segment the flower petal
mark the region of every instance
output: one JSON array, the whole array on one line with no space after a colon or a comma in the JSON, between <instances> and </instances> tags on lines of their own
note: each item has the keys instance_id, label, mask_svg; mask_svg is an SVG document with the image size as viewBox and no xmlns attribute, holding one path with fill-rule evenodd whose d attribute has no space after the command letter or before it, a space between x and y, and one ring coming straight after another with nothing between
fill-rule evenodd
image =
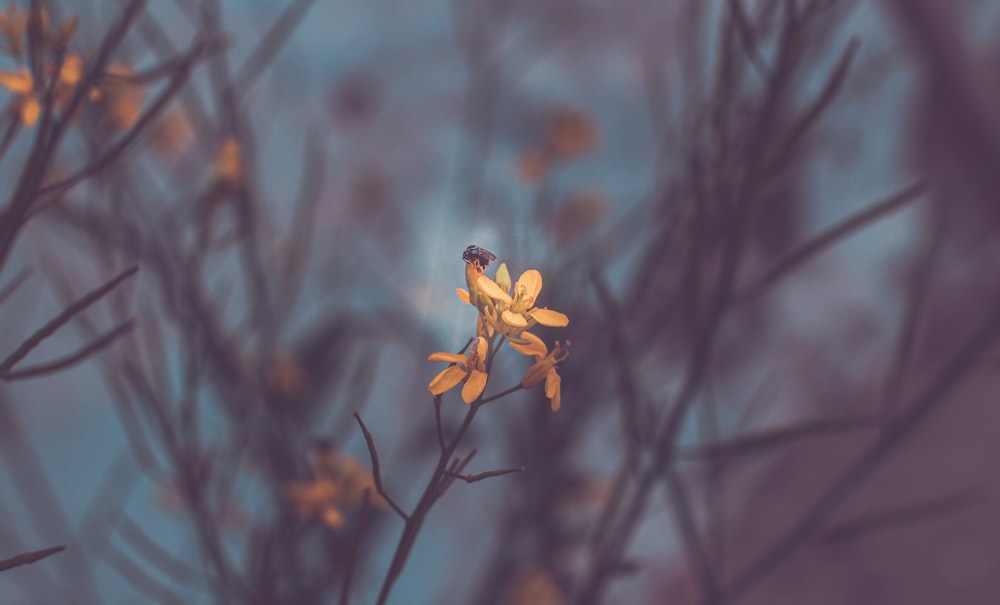
<instances>
[{"instance_id":1,"label":"flower petal","mask_svg":"<svg viewBox=\"0 0 1000 605\"><path fill-rule=\"evenodd\" d=\"M6 70L0 70L0 85L13 93L22 95L31 92L33 88L33 81L31 76L26 69L22 68L17 72Z\"/></svg>"},{"instance_id":2,"label":"flower petal","mask_svg":"<svg viewBox=\"0 0 1000 605\"><path fill-rule=\"evenodd\" d=\"M527 312L527 315L533 319L539 324L550 327L564 327L569 324L569 320L568 316L560 312L544 308L536 308Z\"/></svg>"},{"instance_id":3,"label":"flower petal","mask_svg":"<svg viewBox=\"0 0 1000 605\"><path fill-rule=\"evenodd\" d=\"M557 411L561 404L561 378L554 368L549 371L549 372L546 378L545 387L545 394L550 400L550 404L552 411Z\"/></svg>"},{"instance_id":4,"label":"flower petal","mask_svg":"<svg viewBox=\"0 0 1000 605\"><path fill-rule=\"evenodd\" d=\"M469 405L480 396L485 388L488 376L486 372L474 370L471 373L462 390L462 399Z\"/></svg>"},{"instance_id":5,"label":"flower petal","mask_svg":"<svg viewBox=\"0 0 1000 605\"><path fill-rule=\"evenodd\" d=\"M451 366L441 372L429 383L428 388L429 392L434 395L440 395L454 387L465 377L466 373L464 369L460 366Z\"/></svg>"},{"instance_id":6,"label":"flower petal","mask_svg":"<svg viewBox=\"0 0 1000 605\"><path fill-rule=\"evenodd\" d=\"M21 107L20 115L22 123L25 127L30 128L36 124L41 112L41 106L39 102L32 94L28 96L24 97Z\"/></svg>"},{"instance_id":7,"label":"flower petal","mask_svg":"<svg viewBox=\"0 0 1000 605\"><path fill-rule=\"evenodd\" d=\"M322 518L324 523L329 527L336 529L341 527L344 523L344 516L334 506L326 506L322 512Z\"/></svg>"},{"instance_id":8,"label":"flower petal","mask_svg":"<svg viewBox=\"0 0 1000 605\"><path fill-rule=\"evenodd\" d=\"M541 359L531 366L524 374L520 382L521 388L529 388L538 384L543 380L547 380L550 372L553 368L554 364L551 359Z\"/></svg>"},{"instance_id":9,"label":"flower petal","mask_svg":"<svg viewBox=\"0 0 1000 605\"><path fill-rule=\"evenodd\" d=\"M479 360L484 363L488 352L488 344L485 338L481 337L477 338L476 348L475 350Z\"/></svg>"},{"instance_id":10,"label":"flower petal","mask_svg":"<svg viewBox=\"0 0 1000 605\"><path fill-rule=\"evenodd\" d=\"M436 352L428 356L428 361L437 362L462 363L467 359L464 355L444 352Z\"/></svg>"},{"instance_id":11,"label":"flower petal","mask_svg":"<svg viewBox=\"0 0 1000 605\"><path fill-rule=\"evenodd\" d=\"M522 314L513 312L514 311L506 310L502 313L502 320L509 325L516 327L525 328L528 326L527 322Z\"/></svg>"},{"instance_id":12,"label":"flower petal","mask_svg":"<svg viewBox=\"0 0 1000 605\"><path fill-rule=\"evenodd\" d=\"M540 359L546 356L548 352L545 344L540 338L529 332L522 332L520 337L525 343L518 342L513 339L509 341L509 345L517 351L525 355L537 357L535 359Z\"/></svg>"},{"instance_id":13,"label":"flower petal","mask_svg":"<svg viewBox=\"0 0 1000 605\"><path fill-rule=\"evenodd\" d=\"M481 291L489 297L497 300L501 300L510 305L513 301L511 297L491 279L483 275L479 275L477 279L477 284Z\"/></svg>"},{"instance_id":14,"label":"flower petal","mask_svg":"<svg viewBox=\"0 0 1000 605\"><path fill-rule=\"evenodd\" d=\"M465 289L457 288L456 293L459 299L463 302L467 304L471 304L469 292Z\"/></svg>"},{"instance_id":15,"label":"flower petal","mask_svg":"<svg viewBox=\"0 0 1000 605\"><path fill-rule=\"evenodd\" d=\"M81 79L83 64L80 55L74 53L67 55L61 68L60 73L60 81L66 85L73 86Z\"/></svg>"},{"instance_id":16,"label":"flower petal","mask_svg":"<svg viewBox=\"0 0 1000 605\"><path fill-rule=\"evenodd\" d=\"M528 302L529 307L537 297L542 288L542 279L541 275L537 270L529 269L519 277L515 286L515 296L521 293L521 300Z\"/></svg>"}]
</instances>

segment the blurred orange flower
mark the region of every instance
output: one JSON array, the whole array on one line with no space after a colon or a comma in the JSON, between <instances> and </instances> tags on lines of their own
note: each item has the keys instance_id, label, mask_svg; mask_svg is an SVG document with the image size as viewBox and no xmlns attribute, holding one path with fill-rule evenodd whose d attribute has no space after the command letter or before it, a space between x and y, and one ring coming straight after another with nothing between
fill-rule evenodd
<instances>
[{"instance_id":1,"label":"blurred orange flower","mask_svg":"<svg viewBox=\"0 0 1000 605\"><path fill-rule=\"evenodd\" d=\"M310 461L313 472L313 480L308 482L294 482L285 485L284 492L298 517L305 519L317 518L331 528L340 528L345 520L344 507L360 508L365 491L369 491L369 497L372 504L384 509L388 504L376 492L373 479L356 458L341 454L333 447L326 443L317 447L311 454Z\"/></svg>"},{"instance_id":2,"label":"blurred orange flower","mask_svg":"<svg viewBox=\"0 0 1000 605\"><path fill-rule=\"evenodd\" d=\"M553 109L549 113L545 140L547 146L555 156L564 159L589 152L597 146L598 140L598 131L596 125L587 112L571 107L561 106Z\"/></svg>"},{"instance_id":3,"label":"blurred orange flower","mask_svg":"<svg viewBox=\"0 0 1000 605\"><path fill-rule=\"evenodd\" d=\"M102 103L109 124L116 130L126 130L132 127L137 123L141 116L146 97L146 87L137 80L135 71L126 65L120 64L112 64L108 69L104 77L98 86L91 91L91 100Z\"/></svg>"},{"instance_id":4,"label":"blurred orange flower","mask_svg":"<svg viewBox=\"0 0 1000 605\"><path fill-rule=\"evenodd\" d=\"M218 180L224 184L232 186L242 185L245 179L245 169L242 151L238 141L234 136L229 136L222 141L218 148L213 169Z\"/></svg>"},{"instance_id":5,"label":"blurred orange flower","mask_svg":"<svg viewBox=\"0 0 1000 605\"><path fill-rule=\"evenodd\" d=\"M516 173L519 179L526 184L533 185L537 184L543 180L547 176L549 168L549 163L544 154L536 150L529 150L521 153L517 158Z\"/></svg>"}]
</instances>

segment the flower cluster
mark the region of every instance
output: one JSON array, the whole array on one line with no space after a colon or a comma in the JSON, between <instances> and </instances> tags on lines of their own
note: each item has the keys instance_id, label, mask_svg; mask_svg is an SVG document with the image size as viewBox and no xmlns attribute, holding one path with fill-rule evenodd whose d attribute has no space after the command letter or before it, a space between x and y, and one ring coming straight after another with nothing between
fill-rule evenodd
<instances>
[{"instance_id":1,"label":"flower cluster","mask_svg":"<svg viewBox=\"0 0 1000 605\"><path fill-rule=\"evenodd\" d=\"M478 308L477 335L465 354L433 353L428 359L452 364L433 378L428 387L431 394L440 395L461 383L463 400L470 404L480 399L486 386L490 367L497 348L505 339L515 350L536 360L520 381L520 387L529 388L545 381L545 394L549 398L552 410L558 410L561 403L560 378L557 371L558 364L568 356L570 342L557 342L551 353L540 338L528 331L534 326L563 327L568 326L569 318L563 313L535 305L542 288L542 275L532 268L524 272L511 287L510 275L505 263L501 263L492 279L485 274L485 268L493 255L471 245L465 256L467 289L457 289L459 299ZM473 248L478 254L469 255Z\"/></svg>"},{"instance_id":2,"label":"flower cluster","mask_svg":"<svg viewBox=\"0 0 1000 605\"><path fill-rule=\"evenodd\" d=\"M68 106L84 75L84 60L80 54L65 51L76 31L79 22L76 18L70 19L57 28L51 26L45 7L31 14L13 5L0 14L0 51L8 55L21 65L15 70L0 70L0 85L15 96L10 108L24 127L32 128L42 114L42 101L51 93L53 108L62 111ZM87 98L99 106L107 124L113 129L126 130L138 122L147 91L133 70L121 64L114 64L87 90ZM34 74L25 65L30 63L25 55L31 39L36 40L39 46L51 56L40 63Z\"/></svg>"},{"instance_id":3,"label":"flower cluster","mask_svg":"<svg viewBox=\"0 0 1000 605\"><path fill-rule=\"evenodd\" d=\"M326 443L316 447L310 458L313 474L313 480L306 482L295 482L285 485L284 491L297 516L303 519L319 519L328 526L335 529L344 525L344 507L355 509L360 508L365 490L369 492L370 502L383 509L387 504L376 492L373 479L357 459L341 454L334 448Z\"/></svg>"}]
</instances>

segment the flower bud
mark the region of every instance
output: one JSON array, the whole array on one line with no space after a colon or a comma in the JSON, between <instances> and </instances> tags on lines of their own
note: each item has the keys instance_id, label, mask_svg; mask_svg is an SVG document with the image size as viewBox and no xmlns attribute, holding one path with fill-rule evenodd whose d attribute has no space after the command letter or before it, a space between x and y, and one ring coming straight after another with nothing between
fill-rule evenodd
<instances>
[{"instance_id":1,"label":"flower bud","mask_svg":"<svg viewBox=\"0 0 1000 605\"><path fill-rule=\"evenodd\" d=\"M538 384L545 380L549 372L555 365L555 361L548 357L538 361L529 368L525 373L520 382L520 386L524 388L529 388Z\"/></svg>"},{"instance_id":2,"label":"flower bud","mask_svg":"<svg viewBox=\"0 0 1000 605\"><path fill-rule=\"evenodd\" d=\"M507 267L505 263L501 263L496 272L494 278L494 282L503 290L509 293L511 286L511 278Z\"/></svg>"}]
</instances>

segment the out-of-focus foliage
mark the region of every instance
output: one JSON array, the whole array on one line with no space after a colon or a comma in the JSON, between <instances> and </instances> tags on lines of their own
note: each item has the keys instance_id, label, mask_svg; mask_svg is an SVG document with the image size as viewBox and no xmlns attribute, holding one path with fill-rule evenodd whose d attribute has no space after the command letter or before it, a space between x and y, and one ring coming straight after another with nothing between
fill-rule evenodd
<instances>
[{"instance_id":1,"label":"out-of-focus foliage","mask_svg":"<svg viewBox=\"0 0 1000 605\"><path fill-rule=\"evenodd\" d=\"M0 357L0 570L9 586L0 603L471 603L485 605L995 602L1000 535L989 504L996 491L995 355L1000 334L995 159L1000 157L990 35L1000 14L984 2L813 0L476 0L428 3L204 0L84 2L31 1L0 12L0 170L9 186L0 213L0 323L8 343Z\"/></svg>"}]
</instances>

